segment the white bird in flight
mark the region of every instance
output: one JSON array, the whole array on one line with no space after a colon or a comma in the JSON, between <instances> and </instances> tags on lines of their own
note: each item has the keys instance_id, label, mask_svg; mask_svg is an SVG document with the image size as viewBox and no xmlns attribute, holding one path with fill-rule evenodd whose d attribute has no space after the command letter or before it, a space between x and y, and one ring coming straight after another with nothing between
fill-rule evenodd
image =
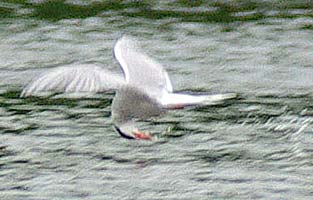
<instances>
[{"instance_id":1,"label":"white bird in flight","mask_svg":"<svg viewBox=\"0 0 313 200\"><path fill-rule=\"evenodd\" d=\"M194 105L214 105L228 99L235 98L236 94L232 93L209 95L194 95L178 93L174 93L172 84L167 73L161 65L145 54L141 51L136 41L132 37L124 36L116 42L114 49L114 56L119 63L124 73L124 78L98 66L88 64L72 65L55 68L48 72L44 73L23 89L21 95L22 97L42 95L47 92L70 93L79 93L83 92L94 93L103 92L112 89L117 91L113 101L111 109L112 113L112 121L117 132L122 136L129 139L139 139L150 140L153 138L149 133L145 133L138 130L135 125L136 120L158 116L170 109L178 109Z\"/></svg>"}]
</instances>

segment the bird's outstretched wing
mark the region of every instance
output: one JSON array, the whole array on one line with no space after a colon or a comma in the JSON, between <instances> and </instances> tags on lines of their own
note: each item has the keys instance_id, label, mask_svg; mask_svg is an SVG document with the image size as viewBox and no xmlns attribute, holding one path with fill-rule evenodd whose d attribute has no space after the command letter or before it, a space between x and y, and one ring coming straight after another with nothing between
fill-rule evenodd
<instances>
[{"instance_id":1,"label":"bird's outstretched wing","mask_svg":"<svg viewBox=\"0 0 313 200\"><path fill-rule=\"evenodd\" d=\"M120 87L125 82L122 77L112 73L102 68L95 65L89 64L83 64L79 65L72 65L61 67L55 68L49 71L44 73L24 88L20 96L34 96L39 95L43 93L49 92L66 93L73 93L86 92L93 93L106 91L110 89L116 89Z\"/></svg>"},{"instance_id":2,"label":"bird's outstretched wing","mask_svg":"<svg viewBox=\"0 0 313 200\"><path fill-rule=\"evenodd\" d=\"M172 92L173 90L171 82L167 73L161 65L145 54L141 52L139 47L133 39L127 36L123 36L123 37L119 39L115 45L114 50L114 54L116 59L119 63L123 70L127 84L140 89L146 92L150 96L156 99L160 100L163 92Z\"/></svg>"}]
</instances>

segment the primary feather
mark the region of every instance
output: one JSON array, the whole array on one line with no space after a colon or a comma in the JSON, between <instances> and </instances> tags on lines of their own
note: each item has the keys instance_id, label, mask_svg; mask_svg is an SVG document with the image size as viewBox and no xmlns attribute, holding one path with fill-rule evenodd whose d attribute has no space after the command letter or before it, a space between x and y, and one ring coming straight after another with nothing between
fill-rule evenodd
<instances>
[{"instance_id":1,"label":"primary feather","mask_svg":"<svg viewBox=\"0 0 313 200\"><path fill-rule=\"evenodd\" d=\"M79 65L72 65L61 67L55 68L49 71L44 73L26 87L24 89L21 94L21 96L34 96L39 95L46 92L69 93L74 93L85 92L94 93L106 91L110 89L117 89L125 83L122 77L112 73L102 68L92 64L81 64Z\"/></svg>"}]
</instances>

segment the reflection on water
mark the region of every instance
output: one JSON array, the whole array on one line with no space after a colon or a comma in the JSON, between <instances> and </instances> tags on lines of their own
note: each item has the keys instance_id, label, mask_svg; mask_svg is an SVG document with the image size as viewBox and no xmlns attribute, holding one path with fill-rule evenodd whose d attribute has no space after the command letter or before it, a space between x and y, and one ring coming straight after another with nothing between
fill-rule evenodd
<instances>
[{"instance_id":1,"label":"reflection on water","mask_svg":"<svg viewBox=\"0 0 313 200\"><path fill-rule=\"evenodd\" d=\"M5 0L0 3L0 166L0 196L4 199L198 199L308 199L312 196L313 131L312 60L312 3L308 1L188 1L181 0L177 1L36 1ZM112 45L124 32L139 38L148 54L157 59L167 68L176 90L203 93L236 92L241 97L218 106L197 107L170 112L162 118L141 122L142 129L150 131L159 138L153 142L124 140L113 130L110 117L110 107L114 93L108 93L79 99L62 96L19 98L22 87L47 69L72 63L95 63L116 72L121 73L112 55Z\"/></svg>"}]
</instances>

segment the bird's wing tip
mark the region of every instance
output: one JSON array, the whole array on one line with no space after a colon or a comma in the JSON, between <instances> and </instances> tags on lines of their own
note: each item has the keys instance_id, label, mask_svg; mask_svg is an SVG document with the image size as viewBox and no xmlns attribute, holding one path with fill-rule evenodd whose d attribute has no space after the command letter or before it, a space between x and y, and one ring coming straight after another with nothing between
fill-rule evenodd
<instances>
[{"instance_id":1,"label":"bird's wing tip","mask_svg":"<svg viewBox=\"0 0 313 200\"><path fill-rule=\"evenodd\" d=\"M238 97L238 94L236 93L227 93L225 94L221 94L221 98L225 99L223 100L229 99L233 99Z\"/></svg>"},{"instance_id":2,"label":"bird's wing tip","mask_svg":"<svg viewBox=\"0 0 313 200\"><path fill-rule=\"evenodd\" d=\"M33 95L33 91L30 89L30 85L26 86L22 91L21 90L20 97L23 98L29 97Z\"/></svg>"},{"instance_id":3,"label":"bird's wing tip","mask_svg":"<svg viewBox=\"0 0 313 200\"><path fill-rule=\"evenodd\" d=\"M134 37L126 34L125 34L121 36L116 42L114 46L114 51L118 50L119 48L123 48L123 47L135 49L138 46L137 41Z\"/></svg>"}]
</instances>

